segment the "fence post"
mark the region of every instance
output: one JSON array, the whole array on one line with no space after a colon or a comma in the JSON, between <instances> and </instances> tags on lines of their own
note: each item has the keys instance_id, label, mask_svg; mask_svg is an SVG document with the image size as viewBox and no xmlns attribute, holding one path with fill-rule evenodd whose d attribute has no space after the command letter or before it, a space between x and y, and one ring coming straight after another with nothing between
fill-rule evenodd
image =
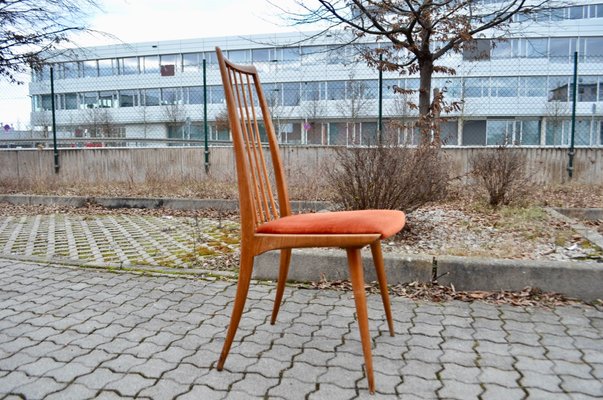
<instances>
[{"instance_id":1,"label":"fence post","mask_svg":"<svg viewBox=\"0 0 603 400\"><path fill-rule=\"evenodd\" d=\"M209 159L208 136L208 132L207 109L207 95L206 72L206 60L204 57L203 62L203 82L204 104L204 159L205 173L207 174L209 171Z\"/></svg>"},{"instance_id":2,"label":"fence post","mask_svg":"<svg viewBox=\"0 0 603 400\"><path fill-rule=\"evenodd\" d=\"M378 122L377 126L378 140L379 145L383 144L382 143L382 130L383 126L382 119L383 94L383 54L380 54L379 57L380 62L379 65L379 78L378 86L379 84L378 101Z\"/></svg>"},{"instance_id":3,"label":"fence post","mask_svg":"<svg viewBox=\"0 0 603 400\"><path fill-rule=\"evenodd\" d=\"M50 74L51 96L52 122L53 142L54 166L55 173L58 173L60 168L59 163L59 155L57 147L56 122L56 109L55 104L54 81L54 68L50 66Z\"/></svg>"},{"instance_id":4,"label":"fence post","mask_svg":"<svg viewBox=\"0 0 603 400\"><path fill-rule=\"evenodd\" d=\"M568 155L568 166L567 168L570 181L573 177L574 161L574 156L575 152L574 148L575 142L575 136L576 114L577 89L578 55L577 50L574 54L574 67L573 76L572 99L572 107L571 128L570 145Z\"/></svg>"}]
</instances>

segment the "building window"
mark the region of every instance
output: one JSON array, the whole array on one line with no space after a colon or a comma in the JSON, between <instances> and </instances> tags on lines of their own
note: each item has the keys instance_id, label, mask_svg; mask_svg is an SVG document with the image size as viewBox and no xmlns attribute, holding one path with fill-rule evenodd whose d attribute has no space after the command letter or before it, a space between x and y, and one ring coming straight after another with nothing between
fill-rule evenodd
<instances>
[{"instance_id":1,"label":"building window","mask_svg":"<svg viewBox=\"0 0 603 400\"><path fill-rule=\"evenodd\" d=\"M121 75L133 75L139 73L139 62L138 57L129 57L125 58L118 59L119 73Z\"/></svg>"},{"instance_id":2,"label":"building window","mask_svg":"<svg viewBox=\"0 0 603 400\"><path fill-rule=\"evenodd\" d=\"M302 97L303 101L317 101L325 99L325 82L310 81L308 82L303 82L301 86L302 93Z\"/></svg>"},{"instance_id":3,"label":"building window","mask_svg":"<svg viewBox=\"0 0 603 400\"><path fill-rule=\"evenodd\" d=\"M513 47L514 41L516 44L516 40L497 40L492 42L492 49L491 53L492 59L499 59L510 58L514 57Z\"/></svg>"},{"instance_id":4,"label":"building window","mask_svg":"<svg viewBox=\"0 0 603 400\"><path fill-rule=\"evenodd\" d=\"M72 79L80 77L79 72L79 63L77 62L71 62L69 63L63 63L61 64L62 68L62 77L65 79Z\"/></svg>"},{"instance_id":5,"label":"building window","mask_svg":"<svg viewBox=\"0 0 603 400\"><path fill-rule=\"evenodd\" d=\"M74 110L78 109L78 97L77 93L68 93L64 94L64 108L67 110Z\"/></svg>"},{"instance_id":6,"label":"building window","mask_svg":"<svg viewBox=\"0 0 603 400\"><path fill-rule=\"evenodd\" d=\"M116 93L113 91L102 91L100 92L99 93L99 107L102 108L112 108L117 107L117 102Z\"/></svg>"},{"instance_id":7,"label":"building window","mask_svg":"<svg viewBox=\"0 0 603 400\"><path fill-rule=\"evenodd\" d=\"M226 101L225 100L224 90L222 86L210 86L209 89L209 99L208 103L215 104L222 104Z\"/></svg>"},{"instance_id":8,"label":"building window","mask_svg":"<svg viewBox=\"0 0 603 400\"><path fill-rule=\"evenodd\" d=\"M345 91L346 81L328 81L327 86L328 100L341 100L345 99Z\"/></svg>"},{"instance_id":9,"label":"building window","mask_svg":"<svg viewBox=\"0 0 603 400\"><path fill-rule=\"evenodd\" d=\"M52 99L51 95L42 95L41 98L41 110L46 111L52 110Z\"/></svg>"},{"instance_id":10,"label":"building window","mask_svg":"<svg viewBox=\"0 0 603 400\"><path fill-rule=\"evenodd\" d=\"M80 98L79 105L81 109L85 109L96 108L98 105L98 93L96 92L82 92L84 93L80 93Z\"/></svg>"},{"instance_id":11,"label":"building window","mask_svg":"<svg viewBox=\"0 0 603 400\"><path fill-rule=\"evenodd\" d=\"M177 55L173 54L174 55L160 55L160 72L161 76L174 76L175 72L178 68L177 61Z\"/></svg>"},{"instance_id":12,"label":"building window","mask_svg":"<svg viewBox=\"0 0 603 400\"><path fill-rule=\"evenodd\" d=\"M98 70L97 61L95 60L90 60L82 62L83 68L83 76L86 77L98 77Z\"/></svg>"},{"instance_id":13,"label":"building window","mask_svg":"<svg viewBox=\"0 0 603 400\"><path fill-rule=\"evenodd\" d=\"M144 92L144 105L147 106L159 106L160 104L160 90L158 89L146 89Z\"/></svg>"},{"instance_id":14,"label":"building window","mask_svg":"<svg viewBox=\"0 0 603 400\"><path fill-rule=\"evenodd\" d=\"M139 95L137 90L120 90L119 93L119 107L134 107L139 106Z\"/></svg>"},{"instance_id":15,"label":"building window","mask_svg":"<svg viewBox=\"0 0 603 400\"><path fill-rule=\"evenodd\" d=\"M187 104L203 104L204 102L204 98L203 87L199 86L194 86L196 87L190 87L186 88L186 92L187 96L186 101Z\"/></svg>"},{"instance_id":16,"label":"building window","mask_svg":"<svg viewBox=\"0 0 603 400\"><path fill-rule=\"evenodd\" d=\"M252 52L252 62L255 63L259 63L270 62L271 60L270 53L271 53L270 49L253 49Z\"/></svg>"},{"instance_id":17,"label":"building window","mask_svg":"<svg viewBox=\"0 0 603 400\"><path fill-rule=\"evenodd\" d=\"M181 104L181 92L180 88L161 88L161 105L168 105Z\"/></svg>"},{"instance_id":18,"label":"building window","mask_svg":"<svg viewBox=\"0 0 603 400\"><path fill-rule=\"evenodd\" d=\"M141 58L142 63L141 67L144 74L159 74L160 70L159 69L159 57L157 56L146 56Z\"/></svg>"},{"instance_id":19,"label":"building window","mask_svg":"<svg viewBox=\"0 0 603 400\"><path fill-rule=\"evenodd\" d=\"M541 120L522 120L517 122L517 128L519 129L519 133L515 138L517 144L526 145L540 145L541 124Z\"/></svg>"},{"instance_id":20,"label":"building window","mask_svg":"<svg viewBox=\"0 0 603 400\"><path fill-rule=\"evenodd\" d=\"M463 49L463 60L468 61L475 61L490 60L490 51L492 47L491 40L487 39L478 39L466 42L465 43Z\"/></svg>"},{"instance_id":21,"label":"building window","mask_svg":"<svg viewBox=\"0 0 603 400\"><path fill-rule=\"evenodd\" d=\"M587 61L596 62L601 62L603 59L603 37L590 37L585 39L585 52Z\"/></svg>"},{"instance_id":22,"label":"building window","mask_svg":"<svg viewBox=\"0 0 603 400\"><path fill-rule=\"evenodd\" d=\"M547 82L546 77L519 77L519 96L524 97L546 97L547 93L546 82Z\"/></svg>"},{"instance_id":23,"label":"building window","mask_svg":"<svg viewBox=\"0 0 603 400\"><path fill-rule=\"evenodd\" d=\"M102 60L98 60L98 66L99 76L110 76L114 75L113 67L114 61L114 60L110 59L100 59Z\"/></svg>"},{"instance_id":24,"label":"building window","mask_svg":"<svg viewBox=\"0 0 603 400\"><path fill-rule=\"evenodd\" d=\"M487 120L486 133L486 145L497 145L495 146L514 144L515 120Z\"/></svg>"},{"instance_id":25,"label":"building window","mask_svg":"<svg viewBox=\"0 0 603 400\"><path fill-rule=\"evenodd\" d=\"M189 53L185 54L182 54L182 72L197 72L201 70L201 68L203 57L203 53Z\"/></svg>"},{"instance_id":26,"label":"building window","mask_svg":"<svg viewBox=\"0 0 603 400\"><path fill-rule=\"evenodd\" d=\"M569 84L568 77L554 76L550 76L549 79L548 89L549 93L549 101L556 101L567 102L569 93Z\"/></svg>"},{"instance_id":27,"label":"building window","mask_svg":"<svg viewBox=\"0 0 603 400\"><path fill-rule=\"evenodd\" d=\"M491 77L490 95L493 97L517 97L517 89L518 79L515 77Z\"/></svg>"},{"instance_id":28,"label":"building window","mask_svg":"<svg viewBox=\"0 0 603 400\"><path fill-rule=\"evenodd\" d=\"M232 50L228 51L228 59L234 63L243 64L249 64L251 61L251 54L250 50L245 49L247 50Z\"/></svg>"},{"instance_id":29,"label":"building window","mask_svg":"<svg viewBox=\"0 0 603 400\"><path fill-rule=\"evenodd\" d=\"M549 42L549 56L551 61L558 62L568 62L570 53L570 38L551 38Z\"/></svg>"},{"instance_id":30,"label":"building window","mask_svg":"<svg viewBox=\"0 0 603 400\"><path fill-rule=\"evenodd\" d=\"M593 76L586 76L578 78L578 83L577 100L581 102L592 102L597 101L597 77Z\"/></svg>"},{"instance_id":31,"label":"building window","mask_svg":"<svg viewBox=\"0 0 603 400\"><path fill-rule=\"evenodd\" d=\"M462 145L466 146L477 145L481 146L486 145L486 120L470 120L468 121L464 121L463 128L462 141Z\"/></svg>"},{"instance_id":32,"label":"building window","mask_svg":"<svg viewBox=\"0 0 603 400\"><path fill-rule=\"evenodd\" d=\"M488 89L487 85L488 77L482 78L465 78L463 85L464 93L464 97L470 98L473 97L486 97L488 94Z\"/></svg>"},{"instance_id":33,"label":"building window","mask_svg":"<svg viewBox=\"0 0 603 400\"><path fill-rule=\"evenodd\" d=\"M326 56L326 48L323 46L302 46L300 49L301 54L301 58L302 64L309 65L318 65L324 63Z\"/></svg>"},{"instance_id":34,"label":"building window","mask_svg":"<svg viewBox=\"0 0 603 400\"><path fill-rule=\"evenodd\" d=\"M294 82L290 83L283 83L283 106L295 106L299 105L300 101L300 82Z\"/></svg>"}]
</instances>

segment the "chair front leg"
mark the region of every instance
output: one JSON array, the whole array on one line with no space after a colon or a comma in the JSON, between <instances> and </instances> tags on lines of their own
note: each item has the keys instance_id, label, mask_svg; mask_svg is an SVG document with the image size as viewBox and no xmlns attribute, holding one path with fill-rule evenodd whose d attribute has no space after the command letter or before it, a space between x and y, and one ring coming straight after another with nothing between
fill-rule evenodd
<instances>
[{"instance_id":1,"label":"chair front leg","mask_svg":"<svg viewBox=\"0 0 603 400\"><path fill-rule=\"evenodd\" d=\"M389 297L386 274L385 272L380 239L370 245L378 280L380 291L385 312L389 330L391 336L395 335Z\"/></svg>"},{"instance_id":2,"label":"chair front leg","mask_svg":"<svg viewBox=\"0 0 603 400\"><path fill-rule=\"evenodd\" d=\"M363 270L361 256L359 248L347 248L348 264L353 290L358 320L360 334L364 357L369 390L372 395L374 392L374 380L371 347L371 341L368 323L368 317L365 291Z\"/></svg>"},{"instance_id":3,"label":"chair front leg","mask_svg":"<svg viewBox=\"0 0 603 400\"><path fill-rule=\"evenodd\" d=\"M279 274L277 284L277 289L271 319L271 324L274 325L280 308L287 278L291 257L291 249L282 249L280 255L280 259Z\"/></svg>"},{"instance_id":4,"label":"chair front leg","mask_svg":"<svg viewBox=\"0 0 603 400\"><path fill-rule=\"evenodd\" d=\"M254 257L252 252L243 248L241 250L239 275L233 309L229 326L217 367L218 372L222 370L227 357L239 324L246 300L250 283L253 267Z\"/></svg>"}]
</instances>

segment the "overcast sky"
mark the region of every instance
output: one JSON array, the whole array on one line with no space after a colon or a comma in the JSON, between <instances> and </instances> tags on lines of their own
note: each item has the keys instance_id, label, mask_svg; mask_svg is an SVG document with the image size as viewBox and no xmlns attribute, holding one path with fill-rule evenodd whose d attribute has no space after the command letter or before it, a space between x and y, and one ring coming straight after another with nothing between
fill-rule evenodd
<instances>
[{"instance_id":1,"label":"overcast sky","mask_svg":"<svg viewBox=\"0 0 603 400\"><path fill-rule=\"evenodd\" d=\"M90 24L92 29L112 35L117 39L111 39L104 35L87 35L75 39L78 46L94 46L112 44L121 42L125 43L184 39L206 37L285 32L316 29L309 26L294 27L287 23L281 11L267 0L97 0L104 10L91 16ZM29 122L30 100L27 94L27 85L15 86L0 80L0 123L12 125L17 129L27 129ZM296 10L296 0L272 0L285 10Z\"/></svg>"},{"instance_id":2,"label":"overcast sky","mask_svg":"<svg viewBox=\"0 0 603 400\"><path fill-rule=\"evenodd\" d=\"M96 14L92 21L92 28L102 32L108 32L124 42L158 41L204 37L240 35L291 31L299 29L308 30L313 28L308 26L296 28L287 23L281 10L266 0L100 0L105 12ZM296 0L274 0L273 4L277 4L284 9L296 10ZM110 40L105 37L84 38L85 45L107 44Z\"/></svg>"}]
</instances>

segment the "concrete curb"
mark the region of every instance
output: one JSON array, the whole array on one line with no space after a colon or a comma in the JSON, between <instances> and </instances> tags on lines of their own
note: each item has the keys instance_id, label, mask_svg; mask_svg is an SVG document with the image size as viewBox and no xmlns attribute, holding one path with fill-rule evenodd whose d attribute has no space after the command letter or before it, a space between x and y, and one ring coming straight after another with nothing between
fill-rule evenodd
<instances>
[{"instance_id":1,"label":"concrete curb","mask_svg":"<svg viewBox=\"0 0 603 400\"><path fill-rule=\"evenodd\" d=\"M443 285L453 285L458 290L468 291L483 290L493 291L506 290L520 290L528 286L535 287L547 292L557 292L586 301L592 301L603 298L603 264L592 262L582 262L507 260L465 257L442 256L434 257L422 255L401 256L385 253L384 264L389 284L395 284L415 281L428 282L435 278ZM296 281L317 281L323 277L328 280L348 279L347 260L343 252L313 250L294 250L288 279ZM278 275L279 251L272 251L256 257L253 278L276 280ZM371 255L363 253L363 263L366 281L376 281Z\"/></svg>"}]
</instances>

